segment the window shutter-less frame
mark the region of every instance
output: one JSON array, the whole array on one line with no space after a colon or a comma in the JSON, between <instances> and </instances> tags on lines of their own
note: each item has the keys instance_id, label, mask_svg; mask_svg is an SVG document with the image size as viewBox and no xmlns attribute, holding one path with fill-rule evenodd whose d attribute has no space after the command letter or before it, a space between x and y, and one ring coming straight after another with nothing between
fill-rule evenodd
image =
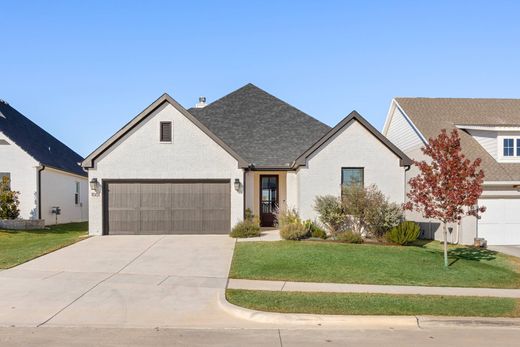
<instances>
[{"instance_id":1,"label":"window shutter-less frame","mask_svg":"<svg viewBox=\"0 0 520 347\"><path fill-rule=\"evenodd\" d=\"M160 141L163 142L172 142L172 122L161 122L160 125Z\"/></svg>"}]
</instances>

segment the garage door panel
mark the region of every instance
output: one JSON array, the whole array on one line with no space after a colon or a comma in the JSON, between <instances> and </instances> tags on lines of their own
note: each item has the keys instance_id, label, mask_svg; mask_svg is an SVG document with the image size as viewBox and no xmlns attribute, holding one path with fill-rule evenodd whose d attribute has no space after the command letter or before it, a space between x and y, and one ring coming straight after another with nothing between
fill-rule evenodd
<instances>
[{"instance_id":1,"label":"garage door panel","mask_svg":"<svg viewBox=\"0 0 520 347\"><path fill-rule=\"evenodd\" d=\"M479 237L485 238L490 245L520 245L520 199L482 199L478 202L480 206L485 206L486 210L479 221L478 228Z\"/></svg>"},{"instance_id":2,"label":"garage door panel","mask_svg":"<svg viewBox=\"0 0 520 347\"><path fill-rule=\"evenodd\" d=\"M201 234L228 233L230 229L230 183L185 182L119 183L108 183L108 218L108 233L113 234Z\"/></svg>"}]
</instances>

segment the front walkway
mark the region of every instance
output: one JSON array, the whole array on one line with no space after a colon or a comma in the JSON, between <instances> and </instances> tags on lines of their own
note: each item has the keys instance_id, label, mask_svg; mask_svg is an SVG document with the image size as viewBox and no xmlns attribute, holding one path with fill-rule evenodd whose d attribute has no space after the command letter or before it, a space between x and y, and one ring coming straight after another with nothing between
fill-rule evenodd
<instances>
[{"instance_id":1,"label":"front walkway","mask_svg":"<svg viewBox=\"0 0 520 347\"><path fill-rule=\"evenodd\" d=\"M404 294L458 296L504 297L511 298L520 298L520 289L471 288L451 287L402 286L388 285L343 284L333 283L324 283L302 282L252 280L238 279L230 279L228 283L228 289L264 290L269 291L300 292L324 292L347 293L367 293L390 294Z\"/></svg>"}]
</instances>

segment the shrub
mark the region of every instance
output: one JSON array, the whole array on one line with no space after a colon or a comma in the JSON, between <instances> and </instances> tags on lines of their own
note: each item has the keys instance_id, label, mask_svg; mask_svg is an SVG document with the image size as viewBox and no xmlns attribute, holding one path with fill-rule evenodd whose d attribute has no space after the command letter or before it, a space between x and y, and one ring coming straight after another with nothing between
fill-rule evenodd
<instances>
[{"instance_id":1,"label":"shrub","mask_svg":"<svg viewBox=\"0 0 520 347\"><path fill-rule=\"evenodd\" d=\"M301 224L301 220L298 213L296 209L292 208L277 208L275 211L276 224L278 228L282 229L285 225L294 224Z\"/></svg>"},{"instance_id":2,"label":"shrub","mask_svg":"<svg viewBox=\"0 0 520 347\"><path fill-rule=\"evenodd\" d=\"M354 232L360 233L366 233L375 237L380 237L393 227L398 225L402 220L402 210L400 206L394 203L390 203L387 197L374 185L365 188L359 185L350 185L344 187L341 201L344 212L347 217L347 222Z\"/></svg>"},{"instance_id":3,"label":"shrub","mask_svg":"<svg viewBox=\"0 0 520 347\"><path fill-rule=\"evenodd\" d=\"M338 241L343 242L350 243L359 244L364 242L363 237L358 233L348 230L346 231L342 232L337 235L336 238Z\"/></svg>"},{"instance_id":4,"label":"shrub","mask_svg":"<svg viewBox=\"0 0 520 347\"><path fill-rule=\"evenodd\" d=\"M18 198L19 192L10 190L10 181L8 177L4 176L0 182L0 219L14 219L18 218L19 214L19 200Z\"/></svg>"},{"instance_id":5,"label":"shrub","mask_svg":"<svg viewBox=\"0 0 520 347\"><path fill-rule=\"evenodd\" d=\"M304 224L300 223L289 223L291 224L286 224L281 227L280 230L280 236L285 240L300 240L305 238L309 236L309 230L306 228Z\"/></svg>"},{"instance_id":6,"label":"shrub","mask_svg":"<svg viewBox=\"0 0 520 347\"><path fill-rule=\"evenodd\" d=\"M410 221L404 221L397 226L391 229L386 235L388 241L396 244L403 245L414 241L418 239L420 232L420 228L418 224L414 222Z\"/></svg>"},{"instance_id":7,"label":"shrub","mask_svg":"<svg viewBox=\"0 0 520 347\"><path fill-rule=\"evenodd\" d=\"M330 195L324 196L316 196L314 203L314 208L318 213L320 222L322 222L329 231L332 236L344 230L346 225L346 217L343 211L341 204L341 200L337 197Z\"/></svg>"},{"instance_id":8,"label":"shrub","mask_svg":"<svg viewBox=\"0 0 520 347\"><path fill-rule=\"evenodd\" d=\"M311 237L316 238L326 239L327 235L325 231L317 224L311 220L306 220L304 223L305 228L307 229Z\"/></svg>"},{"instance_id":9,"label":"shrub","mask_svg":"<svg viewBox=\"0 0 520 347\"><path fill-rule=\"evenodd\" d=\"M241 238L256 237L260 236L260 225L255 218L250 218L252 219L247 219L236 224L233 228L230 234L230 237L237 238Z\"/></svg>"},{"instance_id":10,"label":"shrub","mask_svg":"<svg viewBox=\"0 0 520 347\"><path fill-rule=\"evenodd\" d=\"M403 221L403 212L402 207L398 204L385 201L379 208L379 210L376 209L374 214L369 218L368 223L368 232L373 236L377 238L383 237L389 230L398 225Z\"/></svg>"}]
</instances>

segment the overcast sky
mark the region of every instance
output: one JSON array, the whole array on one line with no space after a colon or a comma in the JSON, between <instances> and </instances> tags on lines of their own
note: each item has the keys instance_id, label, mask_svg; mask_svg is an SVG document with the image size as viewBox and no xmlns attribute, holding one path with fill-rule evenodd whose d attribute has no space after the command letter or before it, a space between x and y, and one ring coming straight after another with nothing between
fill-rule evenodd
<instances>
[{"instance_id":1,"label":"overcast sky","mask_svg":"<svg viewBox=\"0 0 520 347\"><path fill-rule=\"evenodd\" d=\"M165 91L187 108L193 106L201 94L210 102L250 82L278 97L331 126L355 109L378 128L382 128L391 99L396 96L459 97L520 97L520 1L432 1L426 6L424 1L224 1L44 1L0 0L0 97L83 156L87 155Z\"/></svg>"}]
</instances>

